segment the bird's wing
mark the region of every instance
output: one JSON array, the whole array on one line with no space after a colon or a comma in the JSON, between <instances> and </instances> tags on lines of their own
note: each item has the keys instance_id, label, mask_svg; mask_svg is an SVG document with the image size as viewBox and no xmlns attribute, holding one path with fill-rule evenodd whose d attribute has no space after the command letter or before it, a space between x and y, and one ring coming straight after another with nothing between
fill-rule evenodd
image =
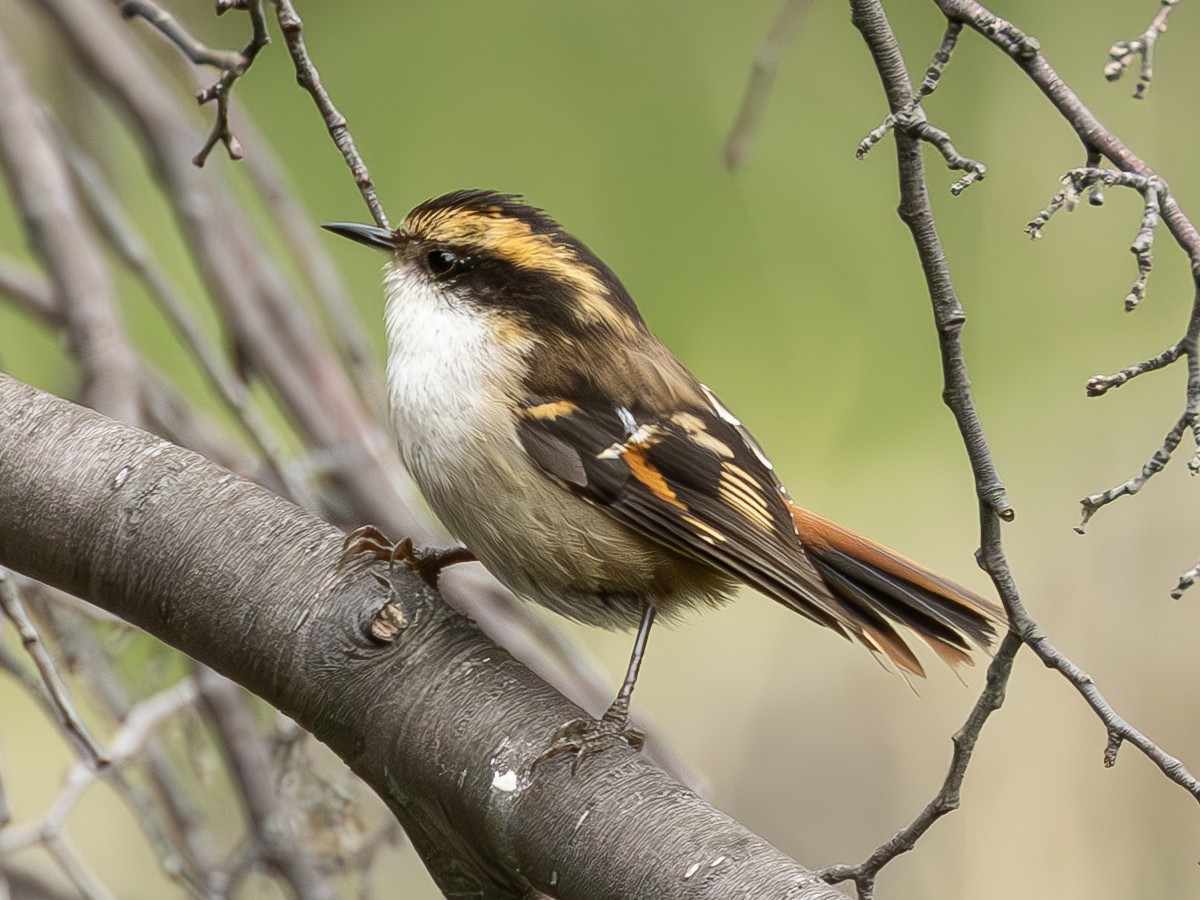
<instances>
[{"instance_id":1,"label":"bird's wing","mask_svg":"<svg viewBox=\"0 0 1200 900\"><path fill-rule=\"evenodd\" d=\"M520 439L529 455L546 474L634 530L671 549L701 561L749 585L843 636L854 638L909 672L924 674L918 660L893 627L892 620L913 629L949 663L969 662L964 634L977 643L987 644L996 607L895 553L792 504L757 443L706 387L702 389L707 404L664 415L623 406L597 407L595 402L530 394L515 409Z\"/></svg>"}]
</instances>

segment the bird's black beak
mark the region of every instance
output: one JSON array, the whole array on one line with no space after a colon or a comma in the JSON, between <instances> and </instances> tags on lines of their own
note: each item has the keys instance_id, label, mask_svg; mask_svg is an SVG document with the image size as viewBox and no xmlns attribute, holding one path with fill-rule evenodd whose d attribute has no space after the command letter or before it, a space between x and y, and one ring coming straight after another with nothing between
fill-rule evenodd
<instances>
[{"instance_id":1,"label":"bird's black beak","mask_svg":"<svg viewBox=\"0 0 1200 900\"><path fill-rule=\"evenodd\" d=\"M396 238L394 233L378 226L362 224L336 222L338 223L324 223L321 227L333 233L350 239L370 247L392 251L396 249Z\"/></svg>"}]
</instances>

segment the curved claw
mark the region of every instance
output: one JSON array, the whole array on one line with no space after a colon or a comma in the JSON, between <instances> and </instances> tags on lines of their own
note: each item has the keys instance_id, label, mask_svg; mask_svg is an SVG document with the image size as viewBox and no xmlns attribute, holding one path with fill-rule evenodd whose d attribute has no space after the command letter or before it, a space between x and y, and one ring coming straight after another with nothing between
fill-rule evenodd
<instances>
[{"instance_id":1,"label":"curved claw","mask_svg":"<svg viewBox=\"0 0 1200 900\"><path fill-rule=\"evenodd\" d=\"M587 757L604 751L622 742L639 751L645 744L645 735L643 731L628 724L628 699L619 697L599 720L583 717L568 721L556 731L548 748L535 759L531 766L531 773L543 762L565 753L575 754L571 767L572 775L576 774L581 763Z\"/></svg>"},{"instance_id":2,"label":"curved claw","mask_svg":"<svg viewBox=\"0 0 1200 900\"><path fill-rule=\"evenodd\" d=\"M391 568L399 560L432 587L436 587L441 571L447 566L476 560L474 555L467 547L455 547L442 550L425 548L419 550L415 548L411 539L407 536L393 543L380 529L372 525L364 525L348 533L343 544L343 550L337 565L338 570L343 568L352 557L366 553L381 561L386 561Z\"/></svg>"}]
</instances>

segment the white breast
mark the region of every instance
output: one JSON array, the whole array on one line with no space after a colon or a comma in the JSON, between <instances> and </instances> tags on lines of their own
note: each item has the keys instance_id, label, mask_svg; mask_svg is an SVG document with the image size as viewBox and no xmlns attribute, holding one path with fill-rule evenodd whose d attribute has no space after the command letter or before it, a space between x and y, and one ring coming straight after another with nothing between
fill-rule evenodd
<instances>
[{"instance_id":1,"label":"white breast","mask_svg":"<svg viewBox=\"0 0 1200 900\"><path fill-rule=\"evenodd\" d=\"M390 262L384 272L388 297L384 315L388 344L387 381L393 423L404 459L418 481L432 468L457 467L456 462L476 441L516 440L510 415L506 414L513 402L502 395L500 385L514 381L519 361L515 349L501 346L492 337L487 320L415 271Z\"/></svg>"}]
</instances>

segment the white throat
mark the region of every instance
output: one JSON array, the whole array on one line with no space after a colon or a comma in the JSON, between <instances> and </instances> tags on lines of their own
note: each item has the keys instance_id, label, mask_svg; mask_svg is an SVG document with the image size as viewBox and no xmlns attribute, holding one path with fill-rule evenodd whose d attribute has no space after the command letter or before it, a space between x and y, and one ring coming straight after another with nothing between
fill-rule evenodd
<instances>
[{"instance_id":1,"label":"white throat","mask_svg":"<svg viewBox=\"0 0 1200 900\"><path fill-rule=\"evenodd\" d=\"M451 292L429 282L422 272L391 261L385 267L386 302L384 315L388 347L386 374L393 423L405 464L425 490L427 477L462 453L464 445L504 438L514 429L510 410L515 398L510 396L519 382L520 348L500 344L485 314L455 298Z\"/></svg>"}]
</instances>

